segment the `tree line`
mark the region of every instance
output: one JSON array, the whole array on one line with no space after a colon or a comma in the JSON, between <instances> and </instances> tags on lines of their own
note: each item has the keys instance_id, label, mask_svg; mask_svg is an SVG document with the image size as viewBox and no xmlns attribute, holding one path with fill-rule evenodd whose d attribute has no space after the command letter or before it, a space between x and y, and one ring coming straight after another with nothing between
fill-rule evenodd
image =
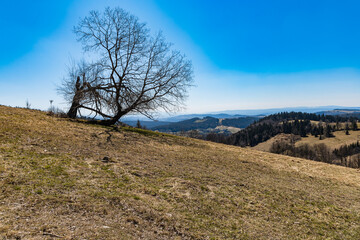
<instances>
[{"instance_id":1,"label":"tree line","mask_svg":"<svg viewBox=\"0 0 360 240\"><path fill-rule=\"evenodd\" d=\"M317 137L321 140L325 138L335 137L334 136L333 132L343 130L348 134L350 130L358 131L357 118L350 116L334 116L320 115L308 113L296 112L284 112L270 115L252 123L252 124L238 132L230 135L226 134L212 132L208 134L201 134L192 132L190 137L193 137L215 142L244 147L248 146L252 147L273 137L281 133L297 135L303 137L310 135ZM318 121L318 123L311 122L313 121ZM303 117L306 119L301 119Z\"/></svg>"},{"instance_id":2,"label":"tree line","mask_svg":"<svg viewBox=\"0 0 360 240\"><path fill-rule=\"evenodd\" d=\"M334 137L333 132L341 130L345 130L348 134L350 130L358 130L357 123L357 118L352 117L319 115L299 112L281 113L270 115L252 124L243 130L228 137L224 143L245 147L246 146L254 146L271 138L281 133L298 135L302 137L305 137L310 134L321 139L330 137ZM317 121L320 123L316 124L312 123L311 121ZM345 127L341 126L345 124Z\"/></svg>"},{"instance_id":3,"label":"tree line","mask_svg":"<svg viewBox=\"0 0 360 240\"><path fill-rule=\"evenodd\" d=\"M312 160L322 162L350 167L355 168L360 168L360 145L359 140L355 143L350 144L341 146L332 150L327 146L323 143L311 145L307 144L303 144L299 146L295 146L294 142L280 141L275 141L272 145L269 152L280 154Z\"/></svg>"},{"instance_id":4,"label":"tree line","mask_svg":"<svg viewBox=\"0 0 360 240\"><path fill-rule=\"evenodd\" d=\"M322 121L325 122L346 122L354 120L358 119L357 118L353 116L345 116L335 115L337 116L329 115L312 113L298 112L279 112L281 113L272 114L263 118L258 121L260 122L270 120L274 121L293 120L297 119L300 120Z\"/></svg>"},{"instance_id":5,"label":"tree line","mask_svg":"<svg viewBox=\"0 0 360 240\"><path fill-rule=\"evenodd\" d=\"M287 134L290 136L288 140L277 141L272 144L269 152L280 154L333 164L356 168L360 168L360 143L358 142L342 146L332 150L323 143L311 145L307 144L303 144L299 146L295 146L295 142L301 137L307 137L309 134L320 139L334 137L334 132L342 130L348 133L349 130L358 130L357 119L351 116L347 117L339 116L328 116L312 114L291 112L292 113L284 113L274 114L259 120L235 134L229 135L213 132L206 134L202 134L195 130L189 131L186 136L221 143L240 146L242 147L249 146L254 146L271 138L281 133ZM319 121L317 124L310 121ZM304 117L307 119L298 119Z\"/></svg>"}]
</instances>

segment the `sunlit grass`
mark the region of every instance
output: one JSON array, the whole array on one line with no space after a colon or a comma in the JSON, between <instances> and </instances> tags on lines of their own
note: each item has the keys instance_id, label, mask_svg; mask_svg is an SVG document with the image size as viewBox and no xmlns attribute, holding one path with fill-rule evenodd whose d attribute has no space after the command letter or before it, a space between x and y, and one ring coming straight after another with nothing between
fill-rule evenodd
<instances>
[{"instance_id":1,"label":"sunlit grass","mask_svg":"<svg viewBox=\"0 0 360 240\"><path fill-rule=\"evenodd\" d=\"M360 176L357 170L230 146L159 133L129 127L114 129L50 117L41 112L0 106L0 229L0 236L6 238L39 239L46 238L45 233L51 233L66 239L267 239L360 239Z\"/></svg>"}]
</instances>

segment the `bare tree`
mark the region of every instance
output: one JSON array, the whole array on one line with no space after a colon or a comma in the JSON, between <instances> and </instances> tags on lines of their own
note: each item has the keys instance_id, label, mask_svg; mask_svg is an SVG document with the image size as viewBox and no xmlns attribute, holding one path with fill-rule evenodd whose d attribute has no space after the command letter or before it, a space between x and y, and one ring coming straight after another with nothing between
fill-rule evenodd
<instances>
[{"instance_id":1,"label":"bare tree","mask_svg":"<svg viewBox=\"0 0 360 240\"><path fill-rule=\"evenodd\" d=\"M86 63L83 59L77 63L72 60L67 70L67 77L63 79L62 85L58 88L58 92L64 96L66 101L71 104L69 111L67 113L68 118L76 118L77 115L81 106L87 106L96 108L98 101L97 93L94 88L101 88L102 84L101 79L102 79L101 75L102 67L95 64Z\"/></svg>"},{"instance_id":2,"label":"bare tree","mask_svg":"<svg viewBox=\"0 0 360 240\"><path fill-rule=\"evenodd\" d=\"M72 104L68 115L74 118L78 109L85 109L103 117L102 124L109 125L116 123L121 117L129 113L139 113L151 118L153 112L161 108L167 111L177 110L182 106L187 95L187 89L192 83L192 64L180 52L171 50L171 44L167 43L161 33L151 37L150 32L145 23L140 23L138 18L119 8L108 8L102 13L93 10L88 17L83 18L74 30L83 46L84 52L89 52L97 59L92 63L79 66L71 71L71 77L64 80L62 93Z\"/></svg>"}]
</instances>

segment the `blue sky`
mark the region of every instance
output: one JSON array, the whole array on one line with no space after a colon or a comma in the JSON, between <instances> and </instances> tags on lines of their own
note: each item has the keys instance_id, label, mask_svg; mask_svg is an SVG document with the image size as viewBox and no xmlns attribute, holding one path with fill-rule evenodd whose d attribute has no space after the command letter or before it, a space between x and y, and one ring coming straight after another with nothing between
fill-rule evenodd
<instances>
[{"instance_id":1,"label":"blue sky","mask_svg":"<svg viewBox=\"0 0 360 240\"><path fill-rule=\"evenodd\" d=\"M318 106L329 105L360 106L360 14L360 3L356 1L294 1L225 0L221 1L189 0L174 1L160 0L63 0L59 1L37 0L4 1L0 9L0 27L2 34L0 40L0 104L15 106L24 106L27 98L34 108L47 109L51 98L57 107L66 108L64 101L56 92L56 87L61 81L66 72L65 68L70 58L80 58L82 54L81 47L76 41L72 29L79 19L87 15L90 10L102 10L107 6L119 6L137 16L155 32L162 30L168 41L173 42L175 48L186 54L193 62L196 87L191 89L185 112L198 113L239 109L255 109L300 106Z\"/></svg>"}]
</instances>

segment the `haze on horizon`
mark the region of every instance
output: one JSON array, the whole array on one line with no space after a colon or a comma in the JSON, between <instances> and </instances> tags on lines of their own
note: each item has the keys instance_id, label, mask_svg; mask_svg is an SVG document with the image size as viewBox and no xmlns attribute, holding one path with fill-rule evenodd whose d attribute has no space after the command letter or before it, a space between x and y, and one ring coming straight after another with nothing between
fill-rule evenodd
<instances>
[{"instance_id":1,"label":"haze on horizon","mask_svg":"<svg viewBox=\"0 0 360 240\"><path fill-rule=\"evenodd\" d=\"M90 10L102 10L107 6L118 6L139 17L142 22L146 22L153 32L162 30L167 40L174 43L174 47L187 55L194 65L194 77L196 86L190 90L185 113L217 112L227 110L276 108L302 106L308 107L333 105L344 106L359 106L360 94L360 33L358 29L360 18L358 11L360 3L356 1L262 1L215 1L117 0L98 1L94 0L32 1L4 1L0 10L0 27L3 36L0 40L0 104L14 106L24 106L27 98L34 108L48 109L50 100L54 100L54 106L65 108L64 101L55 91L66 72L66 66L71 58L76 59L80 57L82 50L71 30L80 18L86 16Z\"/></svg>"}]
</instances>

